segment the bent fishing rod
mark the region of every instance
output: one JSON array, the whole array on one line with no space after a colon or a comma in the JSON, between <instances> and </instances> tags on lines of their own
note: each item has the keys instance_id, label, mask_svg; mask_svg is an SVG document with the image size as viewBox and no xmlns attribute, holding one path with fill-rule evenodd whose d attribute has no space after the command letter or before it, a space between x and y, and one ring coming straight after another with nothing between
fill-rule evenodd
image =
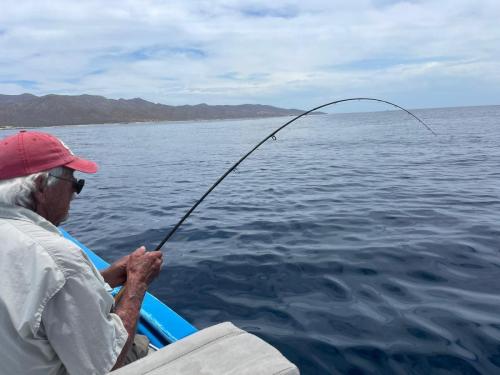
<instances>
[{"instance_id":1,"label":"bent fishing rod","mask_svg":"<svg viewBox=\"0 0 500 375\"><path fill-rule=\"evenodd\" d=\"M295 117L275 130L260 142L252 149L229 168L202 196L186 213L181 219L153 251L159 251L168 240L169 240L182 224L191 214L215 188L249 156L261 146L265 142L270 139L276 140L276 134L294 122L310 113L329 106L344 102L355 101L373 101L388 104L397 108L405 112L414 118L420 123L429 131L434 135L437 135L431 127L427 125L424 121L408 110L394 103L380 99L360 97L358 98L351 98L338 100L321 105L311 109ZM126 285L116 294L115 298L116 304L120 299L124 292Z\"/></svg>"},{"instance_id":2,"label":"bent fishing rod","mask_svg":"<svg viewBox=\"0 0 500 375\"><path fill-rule=\"evenodd\" d=\"M427 125L424 121L408 110L398 105L388 101L374 98L358 97L360 98L350 98L333 101L316 107L305 112L295 117L275 130L260 142L252 149L235 163L211 186L197 202L193 205L159 244L155 249L155 251L159 251L163 246L173 235L183 223L191 214L216 187L248 157L264 143L270 139L276 140L276 134L286 127L288 126L302 117L320 109L343 102L356 101L373 101L388 104L397 108L405 112L414 118L420 123L429 131L434 135L437 135L431 127Z\"/></svg>"}]
</instances>

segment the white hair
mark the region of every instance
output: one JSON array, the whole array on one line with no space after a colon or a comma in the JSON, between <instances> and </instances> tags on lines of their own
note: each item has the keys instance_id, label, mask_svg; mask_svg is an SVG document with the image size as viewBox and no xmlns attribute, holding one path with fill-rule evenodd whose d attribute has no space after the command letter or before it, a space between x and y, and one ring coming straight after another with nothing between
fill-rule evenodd
<instances>
[{"instance_id":1,"label":"white hair","mask_svg":"<svg viewBox=\"0 0 500 375\"><path fill-rule=\"evenodd\" d=\"M50 170L29 175L5 180L0 180L0 202L7 205L24 207L32 210L34 205L33 198L33 194L36 188L35 181L41 175L44 179L45 186L51 186L60 181L56 177L62 176L64 172L65 167L58 167Z\"/></svg>"}]
</instances>

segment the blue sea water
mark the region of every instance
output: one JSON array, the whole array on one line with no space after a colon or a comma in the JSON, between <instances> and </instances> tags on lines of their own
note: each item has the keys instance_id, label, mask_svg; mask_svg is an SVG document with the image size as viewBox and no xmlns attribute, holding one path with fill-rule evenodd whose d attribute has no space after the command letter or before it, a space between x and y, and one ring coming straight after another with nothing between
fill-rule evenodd
<instances>
[{"instance_id":1,"label":"blue sea water","mask_svg":"<svg viewBox=\"0 0 500 375\"><path fill-rule=\"evenodd\" d=\"M500 373L500 225L500 106L415 110L439 135L434 136L405 113L392 111L371 113L321 115L304 118L278 134L278 141L268 141L221 184L195 212L164 247L165 265L159 278L152 286L152 292L199 328L229 320L275 345L306 374L491 374ZM110 262L144 244L152 249L188 209L229 166L287 118L257 120L126 124L41 128L60 137L76 152L97 161L102 168L95 176L85 176L87 183L81 195L75 200L65 229ZM16 131L3 130L0 137Z\"/></svg>"}]
</instances>

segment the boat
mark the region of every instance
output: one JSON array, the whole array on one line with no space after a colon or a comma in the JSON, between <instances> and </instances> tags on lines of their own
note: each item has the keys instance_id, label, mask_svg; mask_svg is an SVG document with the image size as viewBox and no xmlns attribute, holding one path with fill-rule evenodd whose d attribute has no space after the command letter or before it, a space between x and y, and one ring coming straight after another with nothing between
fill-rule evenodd
<instances>
[{"instance_id":1,"label":"boat","mask_svg":"<svg viewBox=\"0 0 500 375\"><path fill-rule=\"evenodd\" d=\"M231 374L248 375L298 375L299 371L295 365L289 361L275 348L256 336L236 327L229 321L199 330L165 304L151 294L147 293L142 304L137 332L148 337L153 349L152 353L143 358L112 372L112 375L164 375L191 375L195 374L216 375L227 375ZM68 233L62 228L58 228L61 234L80 248L89 258L98 270L108 267L108 263ZM116 288L111 292L114 296L119 292L120 288Z\"/></svg>"}]
</instances>

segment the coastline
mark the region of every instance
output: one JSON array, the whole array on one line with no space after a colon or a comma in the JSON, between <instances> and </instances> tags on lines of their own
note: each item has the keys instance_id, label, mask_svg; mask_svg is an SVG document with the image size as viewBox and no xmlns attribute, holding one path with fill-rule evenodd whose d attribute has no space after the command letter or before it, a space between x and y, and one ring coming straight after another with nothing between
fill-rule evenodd
<instances>
[{"instance_id":1,"label":"coastline","mask_svg":"<svg viewBox=\"0 0 500 375\"><path fill-rule=\"evenodd\" d=\"M277 116L260 116L236 118L201 119L183 120L146 120L142 121L120 122L85 123L81 124L66 124L44 125L0 125L0 131L12 129L32 129L54 127L78 127L87 126L110 125L119 125L140 124L147 123L164 124L166 125L172 123L178 124L179 123L217 122L226 121L238 121L280 118L292 118L296 115L281 115ZM327 113L319 112L310 114L315 116L322 115L327 115Z\"/></svg>"},{"instance_id":2,"label":"coastline","mask_svg":"<svg viewBox=\"0 0 500 375\"><path fill-rule=\"evenodd\" d=\"M135 121L113 122L97 122L89 123L67 124L37 125L0 125L0 131L4 130L19 129L31 129L57 127L73 127L88 126L111 125L122 125L133 124L152 123L160 125L162 124L193 123L200 123L228 121L246 121L263 119L284 118L292 118L298 115L276 115L274 116L258 116L246 117L224 118L199 119L181 120L151 120ZM441 107L419 108L410 109L413 111L440 110L445 110L463 108L473 108L496 107L500 106L499 104L491 104L487 105L479 105L460 107ZM371 113L397 111L398 110L382 110L378 111L345 112L331 113L330 114L335 115L342 115L362 113ZM313 116L330 115L328 113L318 111L308 114Z\"/></svg>"}]
</instances>

